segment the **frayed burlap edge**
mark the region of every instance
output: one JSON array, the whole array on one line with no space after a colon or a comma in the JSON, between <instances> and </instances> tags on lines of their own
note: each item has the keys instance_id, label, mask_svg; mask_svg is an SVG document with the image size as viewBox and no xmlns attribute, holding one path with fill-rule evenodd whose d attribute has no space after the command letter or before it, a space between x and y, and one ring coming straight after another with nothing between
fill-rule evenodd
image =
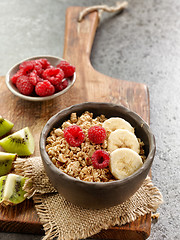
<instances>
[{"instance_id":1,"label":"frayed burlap edge","mask_svg":"<svg viewBox=\"0 0 180 240\"><path fill-rule=\"evenodd\" d=\"M149 177L147 177L144 182L142 187L144 191L145 191L149 198L148 202L146 202L144 206L139 207L128 212L118 211L118 209L120 210L122 206L127 204L127 202L112 208L117 208L117 214L109 217L108 223L106 220L104 222L102 221L92 227L91 225L88 230L87 228L81 232L72 232L64 233L60 231L55 221L53 221L51 214L46 203L46 196L37 194L33 197L35 204L36 209L44 228L45 232L45 236L43 240L49 239L53 239L55 237L59 237L56 239L61 240L80 239L89 237L94 235L98 233L103 229L107 229L111 227L116 225L120 226L130 222L134 221L139 217L146 214L151 212L155 212L159 206L159 205L163 203L163 198L160 192L152 183ZM141 194L137 191L134 195L134 197L140 197ZM131 201L131 197L130 199L127 201Z\"/></svg>"},{"instance_id":2,"label":"frayed burlap edge","mask_svg":"<svg viewBox=\"0 0 180 240\"><path fill-rule=\"evenodd\" d=\"M35 205L36 210L38 215L40 219L40 221L43 225L43 226L45 233L45 238L44 236L43 240L50 239L52 239L56 237L58 237L59 233L58 234L58 229L57 225L55 221L52 221L50 213L52 213L46 209L48 209L46 204L42 202L42 195L38 194L36 194L33 198Z\"/></svg>"}]
</instances>

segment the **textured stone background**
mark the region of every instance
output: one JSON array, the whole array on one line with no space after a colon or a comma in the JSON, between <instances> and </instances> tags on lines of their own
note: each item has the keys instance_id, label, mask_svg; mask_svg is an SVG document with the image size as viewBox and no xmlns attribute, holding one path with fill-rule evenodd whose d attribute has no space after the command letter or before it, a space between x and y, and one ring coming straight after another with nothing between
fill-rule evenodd
<instances>
[{"instance_id":1,"label":"textured stone background","mask_svg":"<svg viewBox=\"0 0 180 240\"><path fill-rule=\"evenodd\" d=\"M148 85L150 94L151 127L155 135L157 144L157 151L154 163L152 169L153 182L159 187L164 197L164 203L159 209L160 217L157 223L152 223L152 228L149 240L180 239L180 218L179 214L180 204L180 134L180 106L178 101L180 94L180 1L174 0L129 0L129 8L122 15L104 14L96 35L93 47L91 59L93 66L99 71L110 76L131 81L142 82ZM88 5L107 3L112 6L116 1L66 0L42 0L0 0L0 75L5 75L8 69L17 62L29 56L47 54L62 56L63 48L65 13L66 7L73 5L90 6ZM21 239L28 240L39 240L42 236L35 235L0 233L0 240L17 240Z\"/></svg>"}]
</instances>

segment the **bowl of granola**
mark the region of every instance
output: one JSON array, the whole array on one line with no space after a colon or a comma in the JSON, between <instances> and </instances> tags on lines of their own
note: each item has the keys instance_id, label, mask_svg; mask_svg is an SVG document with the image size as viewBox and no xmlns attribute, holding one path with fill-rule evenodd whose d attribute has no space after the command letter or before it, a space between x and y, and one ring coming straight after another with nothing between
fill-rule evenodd
<instances>
[{"instance_id":1,"label":"bowl of granola","mask_svg":"<svg viewBox=\"0 0 180 240\"><path fill-rule=\"evenodd\" d=\"M155 138L146 122L137 114L122 106L109 103L86 102L80 104L74 105L59 112L48 120L41 133L40 140L40 152L46 173L52 184L62 196L74 204L82 207L98 209L105 208L117 205L125 201L137 191L148 174L154 158L155 152Z\"/></svg>"}]
</instances>

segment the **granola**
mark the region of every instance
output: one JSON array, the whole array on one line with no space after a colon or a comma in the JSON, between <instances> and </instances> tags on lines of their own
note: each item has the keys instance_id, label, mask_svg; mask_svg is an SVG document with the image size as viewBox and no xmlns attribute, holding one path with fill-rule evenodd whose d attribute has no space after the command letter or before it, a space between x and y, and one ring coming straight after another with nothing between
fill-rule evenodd
<instances>
[{"instance_id":1,"label":"granola","mask_svg":"<svg viewBox=\"0 0 180 240\"><path fill-rule=\"evenodd\" d=\"M106 119L105 115L101 115L93 119L93 113L85 112L79 117L77 117L76 113L72 113L69 120L65 121L59 128L55 128L51 131L49 136L46 141L46 150L50 158L56 167L68 175L81 180L91 182L108 182L116 180L110 171L109 167L104 167L106 168L100 169L94 168L91 162L91 157L94 152L99 149L106 150L104 151L108 152L108 145L107 140L111 131L106 130L106 138L102 144L95 144L91 142L88 137L88 132L89 128L96 125L101 126ZM78 125L83 131L85 135L85 141L78 147L73 147L68 144L64 137L63 130L68 127L75 124ZM145 158L143 148L142 149L143 143L138 139L140 143L140 154L143 160Z\"/></svg>"}]
</instances>

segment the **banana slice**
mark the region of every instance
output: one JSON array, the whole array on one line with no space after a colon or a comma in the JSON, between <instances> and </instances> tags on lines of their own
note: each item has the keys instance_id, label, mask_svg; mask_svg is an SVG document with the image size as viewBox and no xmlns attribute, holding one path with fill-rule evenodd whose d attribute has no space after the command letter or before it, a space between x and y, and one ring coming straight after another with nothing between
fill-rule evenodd
<instances>
[{"instance_id":1,"label":"banana slice","mask_svg":"<svg viewBox=\"0 0 180 240\"><path fill-rule=\"evenodd\" d=\"M143 164L141 157L136 152L131 149L125 148L120 148L118 149L117 149L110 154L110 162L109 164L110 170L112 174L115 178L120 180L125 178L129 176L138 170Z\"/></svg>"},{"instance_id":2,"label":"banana slice","mask_svg":"<svg viewBox=\"0 0 180 240\"><path fill-rule=\"evenodd\" d=\"M118 129L124 129L129 131L133 133L134 133L134 129L130 124L130 123L126 121L122 118L117 117L113 117L111 118L110 118L105 121L104 120L103 127L107 130L109 130L114 131Z\"/></svg>"},{"instance_id":3,"label":"banana slice","mask_svg":"<svg viewBox=\"0 0 180 240\"><path fill-rule=\"evenodd\" d=\"M129 148L133 150L139 154L140 150L140 145L138 141L138 140L135 135L127 130L119 129L116 130L110 133L108 140L108 149L111 153L112 152L118 148Z\"/></svg>"}]
</instances>

